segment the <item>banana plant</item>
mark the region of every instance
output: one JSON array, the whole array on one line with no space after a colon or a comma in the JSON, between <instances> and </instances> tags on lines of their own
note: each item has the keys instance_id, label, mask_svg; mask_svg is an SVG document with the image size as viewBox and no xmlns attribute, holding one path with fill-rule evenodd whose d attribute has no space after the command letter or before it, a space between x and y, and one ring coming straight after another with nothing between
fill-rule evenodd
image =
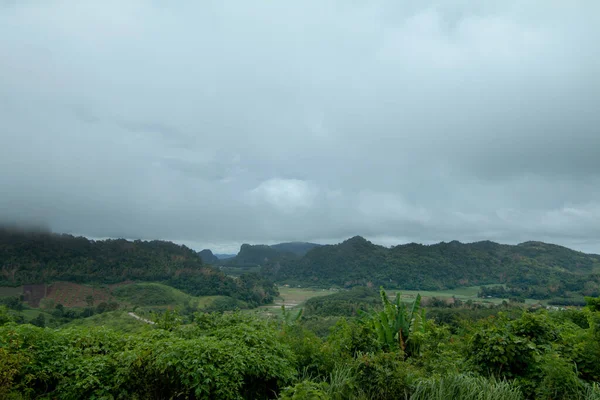
<instances>
[{"instance_id":1,"label":"banana plant","mask_svg":"<svg viewBox=\"0 0 600 400\"><path fill-rule=\"evenodd\" d=\"M398 292L394 301L390 301L384 289L380 287L380 294L383 306L383 310L373 315L373 325L378 337L378 339L382 347L390 349L398 348L402 350L405 355L411 355L417 353L420 346L419 342L420 337L419 333L424 333L425 327L424 323L425 321L424 309L420 308L421 298L419 294L414 301L409 307L401 301L401 296Z\"/></svg>"}]
</instances>

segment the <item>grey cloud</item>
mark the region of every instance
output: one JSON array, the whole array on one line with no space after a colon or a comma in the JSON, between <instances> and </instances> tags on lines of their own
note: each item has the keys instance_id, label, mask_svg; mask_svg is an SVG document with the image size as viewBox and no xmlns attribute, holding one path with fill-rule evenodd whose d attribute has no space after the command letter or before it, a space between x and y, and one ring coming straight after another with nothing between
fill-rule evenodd
<instances>
[{"instance_id":1,"label":"grey cloud","mask_svg":"<svg viewBox=\"0 0 600 400\"><path fill-rule=\"evenodd\" d=\"M54 229L97 237L164 238L230 252L242 242L258 243L285 240L319 240L330 243L360 233L386 244L408 241L469 240L492 239L511 243L529 239L547 240L598 252L600 207L600 115L596 110L600 97L600 53L596 52L600 36L600 2L446 1L371 2L323 1L252 3L234 0L201 2L81 2L32 0L4 3L0 17L0 220L41 221Z\"/></svg>"}]
</instances>

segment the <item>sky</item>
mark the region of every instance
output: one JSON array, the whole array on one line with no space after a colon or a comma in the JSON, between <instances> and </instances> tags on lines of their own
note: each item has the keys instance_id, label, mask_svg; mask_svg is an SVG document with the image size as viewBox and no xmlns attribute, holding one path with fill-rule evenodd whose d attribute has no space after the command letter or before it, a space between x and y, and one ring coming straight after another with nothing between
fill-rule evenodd
<instances>
[{"instance_id":1,"label":"sky","mask_svg":"<svg viewBox=\"0 0 600 400\"><path fill-rule=\"evenodd\" d=\"M541 240L600 254L600 2L594 0L412 1L373 0L235 1L103 0L0 0L0 222L45 225L56 231L96 238L116 237L169 240L219 252L236 252L240 244L303 241L335 243L358 234L383 245L417 242L494 240L503 243Z\"/></svg>"}]
</instances>

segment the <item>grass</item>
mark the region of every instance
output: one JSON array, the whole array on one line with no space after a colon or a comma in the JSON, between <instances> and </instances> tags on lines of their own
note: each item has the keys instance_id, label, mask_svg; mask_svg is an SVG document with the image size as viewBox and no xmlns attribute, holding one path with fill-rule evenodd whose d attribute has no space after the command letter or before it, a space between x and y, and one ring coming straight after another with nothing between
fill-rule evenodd
<instances>
[{"instance_id":1,"label":"grass","mask_svg":"<svg viewBox=\"0 0 600 400\"><path fill-rule=\"evenodd\" d=\"M121 331L132 333L139 332L144 330L151 329L150 325L131 317L126 311L118 310L119 311L106 312L101 314L97 314L87 318L77 319L66 324L62 327L97 327L102 326Z\"/></svg>"},{"instance_id":2,"label":"grass","mask_svg":"<svg viewBox=\"0 0 600 400\"><path fill-rule=\"evenodd\" d=\"M20 312L23 314L25 321L29 323L30 322L37 317L38 317L39 314L43 314L46 319L46 321L50 321L53 317L50 313L45 312L39 309L25 309Z\"/></svg>"},{"instance_id":3,"label":"grass","mask_svg":"<svg viewBox=\"0 0 600 400\"><path fill-rule=\"evenodd\" d=\"M148 306L182 306L191 301L195 298L179 290L169 286L157 283L136 283L117 287L112 292L119 302L141 307Z\"/></svg>"},{"instance_id":4,"label":"grass","mask_svg":"<svg viewBox=\"0 0 600 400\"><path fill-rule=\"evenodd\" d=\"M442 377L437 377L419 382L414 392L410 398L412 400L442 400L451 399L474 400L523 400L523 395L517 386L511 383L504 381L466 375L449 375Z\"/></svg>"},{"instance_id":5,"label":"grass","mask_svg":"<svg viewBox=\"0 0 600 400\"><path fill-rule=\"evenodd\" d=\"M275 303L281 305L285 305L291 307L299 305L303 303L307 300L314 297L323 296L331 294L338 292L337 290L323 289L299 288L285 287L281 286L277 288L279 289L280 295L278 299L276 299Z\"/></svg>"}]
</instances>

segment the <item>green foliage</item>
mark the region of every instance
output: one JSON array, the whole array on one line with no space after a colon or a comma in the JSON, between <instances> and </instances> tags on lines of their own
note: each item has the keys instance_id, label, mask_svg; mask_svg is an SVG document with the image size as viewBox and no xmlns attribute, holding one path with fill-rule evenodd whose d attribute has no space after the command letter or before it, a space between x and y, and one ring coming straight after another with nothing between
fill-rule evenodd
<instances>
[{"instance_id":1,"label":"green foliage","mask_svg":"<svg viewBox=\"0 0 600 400\"><path fill-rule=\"evenodd\" d=\"M3 305L10 309L17 311L22 311L24 307L23 303L21 299L21 296L9 296L11 297L6 297L0 298L0 305Z\"/></svg>"},{"instance_id":2,"label":"green foliage","mask_svg":"<svg viewBox=\"0 0 600 400\"><path fill-rule=\"evenodd\" d=\"M42 328L46 326L46 319L43 313L39 313L37 317L31 321L31 324Z\"/></svg>"},{"instance_id":3,"label":"green foliage","mask_svg":"<svg viewBox=\"0 0 600 400\"><path fill-rule=\"evenodd\" d=\"M476 331L471 338L467 351L468 355L476 370L482 373L500 377L513 378L529 374L536 363L539 352L538 346L529 337L518 335L510 321L502 320L500 324L492 323L486 324Z\"/></svg>"},{"instance_id":4,"label":"green foliage","mask_svg":"<svg viewBox=\"0 0 600 400\"><path fill-rule=\"evenodd\" d=\"M578 377L575 364L555 353L547 353L541 359L539 364L541 378L535 390L536 398L545 399L572 399L577 398L584 388L584 384Z\"/></svg>"},{"instance_id":5,"label":"green foliage","mask_svg":"<svg viewBox=\"0 0 600 400\"><path fill-rule=\"evenodd\" d=\"M37 328L30 325L8 325L0 328L0 356L4 362L0 377L6 383L2 388L6 391L16 391L36 397L44 396L68 399L91 398L130 398L151 399L174 398L218 398L222 399L265 398L291 382L295 375L294 356L278 339L277 332L265 322L238 318L233 322L227 317L214 317L212 326L197 326L193 333L176 327L171 331L160 329L149 330L136 335L126 335L107 329L75 329L53 330Z\"/></svg>"},{"instance_id":6,"label":"green foliage","mask_svg":"<svg viewBox=\"0 0 600 400\"><path fill-rule=\"evenodd\" d=\"M408 306L402 302L400 293L397 294L394 302L390 302L385 290L381 287L380 294L383 306L383 310L373 314L373 325L382 348L390 350L399 349L405 354L410 355L418 353L420 345L420 339L425 330L425 320L424 309L420 309L420 304L421 298L418 294L412 305Z\"/></svg>"},{"instance_id":7,"label":"green foliage","mask_svg":"<svg viewBox=\"0 0 600 400\"><path fill-rule=\"evenodd\" d=\"M15 386L15 382L14 382L23 366L29 362L29 360L25 354L19 353L11 353L6 347L0 347L0 398L8 398Z\"/></svg>"},{"instance_id":8,"label":"green foliage","mask_svg":"<svg viewBox=\"0 0 600 400\"><path fill-rule=\"evenodd\" d=\"M308 380L304 380L290 387L284 389L279 399L282 400L330 400L331 398L328 393L328 385L324 382L319 383Z\"/></svg>"},{"instance_id":9,"label":"green foliage","mask_svg":"<svg viewBox=\"0 0 600 400\"><path fill-rule=\"evenodd\" d=\"M419 377L419 371L413 366L403 361L402 355L397 353L370 353L359 355L355 362L355 374L356 386L360 392L362 392L366 398L386 400L406 398L410 396L412 386Z\"/></svg>"},{"instance_id":10,"label":"green foliage","mask_svg":"<svg viewBox=\"0 0 600 400\"><path fill-rule=\"evenodd\" d=\"M182 326L183 320L179 314L176 310L169 310L167 309L160 313L153 313L152 319L155 324L157 328L167 330L172 330L179 326Z\"/></svg>"},{"instance_id":11,"label":"green foliage","mask_svg":"<svg viewBox=\"0 0 600 400\"><path fill-rule=\"evenodd\" d=\"M296 355L296 365L298 372L311 376L325 375L332 370L336 362L332 349L326 345L323 341L312 332L296 325L284 326L281 335L281 341L289 347Z\"/></svg>"},{"instance_id":12,"label":"green foliage","mask_svg":"<svg viewBox=\"0 0 600 400\"><path fill-rule=\"evenodd\" d=\"M0 399L81 399L263 399L279 397L285 399L482 399L600 399L600 313L587 308L583 310L522 312L515 316L513 308L478 321L476 314L453 325L441 325L423 320L418 299L412 305L390 300L382 289L381 293L382 311L353 318L339 318L327 337L323 339L307 328L300 312L284 310L281 319L260 318L259 314L244 312L208 313L197 311L192 315L182 316L170 310L157 314L153 325L139 321L123 311L110 311L87 318L76 319L60 329L39 328L30 324L17 325L11 317L16 311L0 307L0 317L6 316L0 330ZM408 324L404 353L396 337L389 346L380 340L374 319L380 322L385 320L399 332ZM56 305L53 312L65 314L72 310ZM139 329L126 329L122 324L135 324ZM414 338L418 339L416 347L409 345ZM396 319L404 322L391 325Z\"/></svg>"},{"instance_id":13,"label":"green foliage","mask_svg":"<svg viewBox=\"0 0 600 400\"><path fill-rule=\"evenodd\" d=\"M327 339L327 343L334 353L336 358L340 360L348 360L360 353L367 353L379 351L381 347L377 340L377 337L371 320L357 320L355 319L349 320L342 318L337 323L331 332Z\"/></svg>"},{"instance_id":14,"label":"green foliage","mask_svg":"<svg viewBox=\"0 0 600 400\"><path fill-rule=\"evenodd\" d=\"M591 311L600 312L600 297L595 298L591 297L585 297L586 304L587 306Z\"/></svg>"},{"instance_id":15,"label":"green foliage","mask_svg":"<svg viewBox=\"0 0 600 400\"><path fill-rule=\"evenodd\" d=\"M4 306L0 306L0 326L11 322L15 322L15 315L11 312Z\"/></svg>"},{"instance_id":16,"label":"green foliage","mask_svg":"<svg viewBox=\"0 0 600 400\"><path fill-rule=\"evenodd\" d=\"M438 376L418 382L410 399L413 400L446 400L450 399L473 400L523 400L523 395L517 386L506 381L502 381L475 376L459 374L450 374L452 375Z\"/></svg>"}]
</instances>

